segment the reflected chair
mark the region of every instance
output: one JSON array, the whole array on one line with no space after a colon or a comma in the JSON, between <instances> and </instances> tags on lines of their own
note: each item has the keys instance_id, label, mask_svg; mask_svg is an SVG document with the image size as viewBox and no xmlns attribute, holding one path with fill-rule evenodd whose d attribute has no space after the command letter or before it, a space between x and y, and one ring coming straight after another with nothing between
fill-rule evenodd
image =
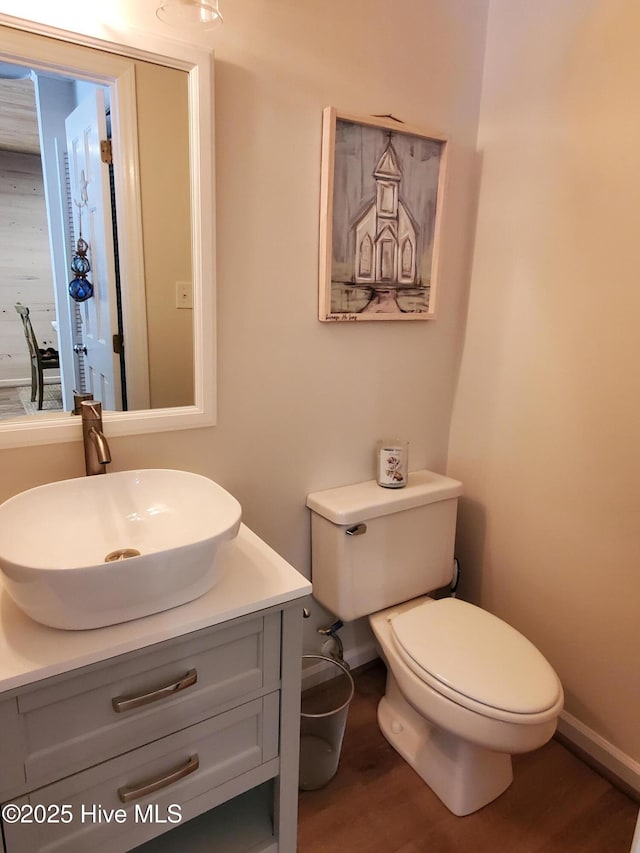
<instances>
[{"instance_id":1,"label":"reflected chair","mask_svg":"<svg viewBox=\"0 0 640 853\"><path fill-rule=\"evenodd\" d=\"M15 308L22 321L31 363L31 402L35 402L37 394L38 402L38 410L42 410L43 406L44 384L44 370L60 369L59 352L52 348L43 349L39 347L31 322L29 308L24 306L20 303L16 303Z\"/></svg>"}]
</instances>

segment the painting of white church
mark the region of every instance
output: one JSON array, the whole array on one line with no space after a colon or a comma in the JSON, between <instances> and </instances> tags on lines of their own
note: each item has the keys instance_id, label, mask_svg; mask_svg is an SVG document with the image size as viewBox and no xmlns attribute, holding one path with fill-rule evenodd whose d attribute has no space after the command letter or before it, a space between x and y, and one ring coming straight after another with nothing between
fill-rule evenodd
<instances>
[{"instance_id":1,"label":"painting of white church","mask_svg":"<svg viewBox=\"0 0 640 853\"><path fill-rule=\"evenodd\" d=\"M325 287L321 289L320 319L428 319L433 317L437 258L437 243L443 172L444 139L428 137L405 131L402 125L385 119L372 124L325 114L325 120L333 121L325 141L331 136L333 172L327 175L332 205L327 229Z\"/></svg>"}]
</instances>

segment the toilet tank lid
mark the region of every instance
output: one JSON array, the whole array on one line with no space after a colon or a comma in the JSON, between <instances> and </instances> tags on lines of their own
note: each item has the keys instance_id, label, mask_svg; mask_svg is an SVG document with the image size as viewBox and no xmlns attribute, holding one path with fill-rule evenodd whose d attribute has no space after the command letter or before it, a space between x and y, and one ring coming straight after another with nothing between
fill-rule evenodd
<instances>
[{"instance_id":1,"label":"toilet tank lid","mask_svg":"<svg viewBox=\"0 0 640 853\"><path fill-rule=\"evenodd\" d=\"M443 500L459 497L463 491L462 483L454 479L425 470L409 473L407 486L397 489L391 489L379 486L375 480L350 485L311 493L307 498L307 507L335 524L348 525Z\"/></svg>"}]
</instances>

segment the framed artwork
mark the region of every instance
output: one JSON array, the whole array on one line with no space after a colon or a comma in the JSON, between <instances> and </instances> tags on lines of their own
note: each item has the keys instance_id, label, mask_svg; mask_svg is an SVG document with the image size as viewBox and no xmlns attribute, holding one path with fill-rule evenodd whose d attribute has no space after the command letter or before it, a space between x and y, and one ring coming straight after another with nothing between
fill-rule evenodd
<instances>
[{"instance_id":1,"label":"framed artwork","mask_svg":"<svg viewBox=\"0 0 640 853\"><path fill-rule=\"evenodd\" d=\"M323 112L320 231L319 320L326 321L426 320L434 318L437 289L438 254L443 202L447 141L443 136L425 133L390 117L360 118L339 113L329 106Z\"/></svg>"}]
</instances>

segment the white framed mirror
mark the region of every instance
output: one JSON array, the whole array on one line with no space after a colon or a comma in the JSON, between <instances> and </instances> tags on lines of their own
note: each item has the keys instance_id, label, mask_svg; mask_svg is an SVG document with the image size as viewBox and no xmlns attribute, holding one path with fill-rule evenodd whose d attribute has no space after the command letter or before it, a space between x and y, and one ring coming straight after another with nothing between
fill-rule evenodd
<instances>
[{"instance_id":1,"label":"white framed mirror","mask_svg":"<svg viewBox=\"0 0 640 853\"><path fill-rule=\"evenodd\" d=\"M12 17L0 12L0 63L28 70L42 88L58 79L105 92L112 129L111 198L115 198L114 233L117 245L117 274L123 286L116 300L120 323L115 340L108 340L115 350L124 346L125 359L117 360L114 376L123 378L123 385L105 406L105 432L113 436L205 426L215 423L215 253L213 127L213 57L208 49L135 31L119 31L114 42ZM65 343L65 324L74 323L75 304L69 321L64 310L56 310L54 325L61 369L66 362L66 410L0 420L0 448L74 440L80 438L80 423L69 412L70 389L84 391L92 389L77 386L77 355ZM59 276L73 278L68 264L80 237L98 241L81 186L89 184L84 169L68 167L70 221ZM145 85L163 105L175 102L177 113L161 115L143 103ZM14 291L4 298L3 310L14 322ZM86 331L95 319L78 313L98 299L91 299L76 312ZM150 153L147 140L162 138L168 144ZM162 220L164 231L150 232L153 217ZM95 383L97 400L111 380ZM65 305L71 301L66 294L57 297ZM88 364L86 372L94 376L94 367Z\"/></svg>"}]
</instances>

